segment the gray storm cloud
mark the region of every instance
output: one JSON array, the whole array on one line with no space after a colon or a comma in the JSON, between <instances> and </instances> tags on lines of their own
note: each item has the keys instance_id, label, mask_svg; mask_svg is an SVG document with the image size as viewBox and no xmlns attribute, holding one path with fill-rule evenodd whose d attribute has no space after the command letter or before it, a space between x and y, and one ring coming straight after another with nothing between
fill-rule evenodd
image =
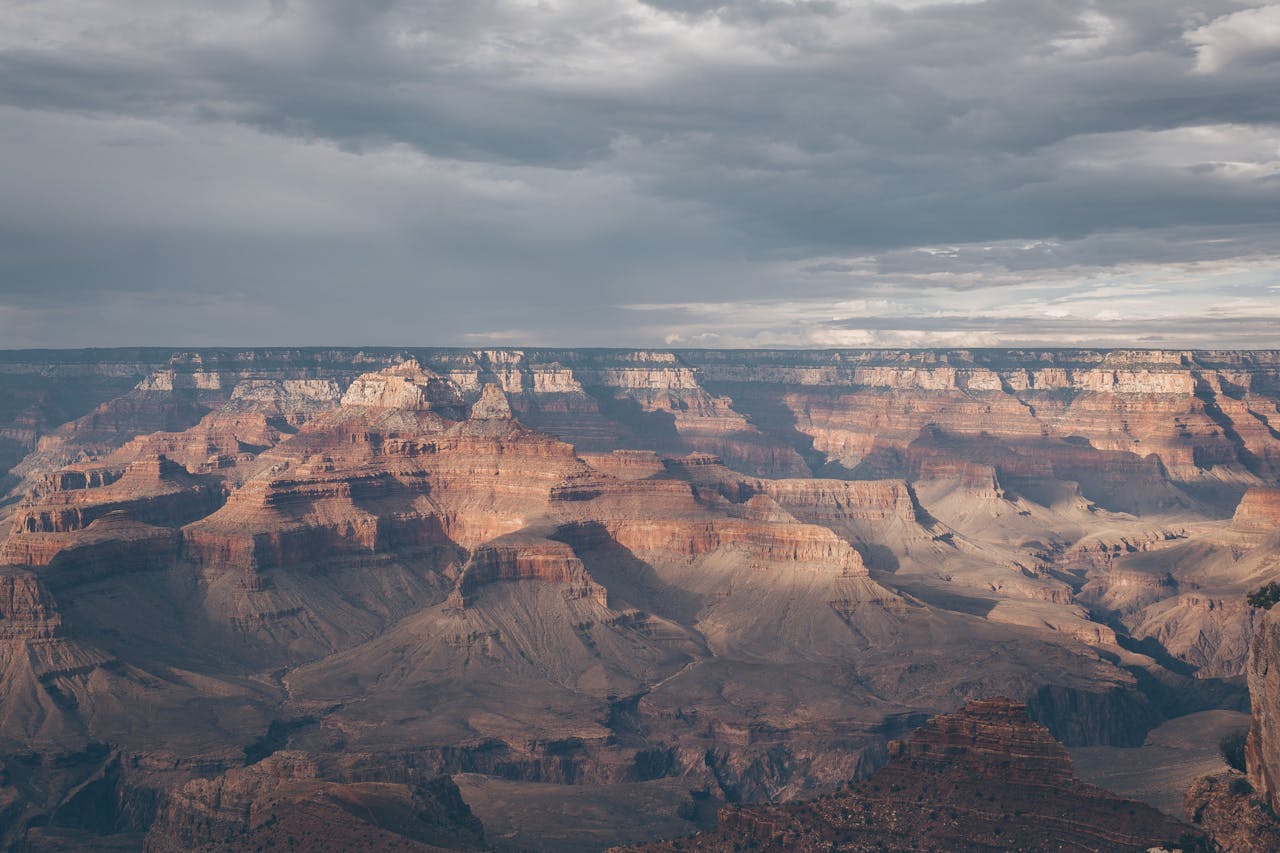
<instances>
[{"instance_id":1,"label":"gray storm cloud","mask_svg":"<svg viewBox=\"0 0 1280 853\"><path fill-rule=\"evenodd\" d=\"M221 344L905 345L1100 344L1274 346L1280 299L1280 4L1033 0L948 3L626 0L162 3L158 2L4 2L0 73L0 345Z\"/></svg>"}]
</instances>

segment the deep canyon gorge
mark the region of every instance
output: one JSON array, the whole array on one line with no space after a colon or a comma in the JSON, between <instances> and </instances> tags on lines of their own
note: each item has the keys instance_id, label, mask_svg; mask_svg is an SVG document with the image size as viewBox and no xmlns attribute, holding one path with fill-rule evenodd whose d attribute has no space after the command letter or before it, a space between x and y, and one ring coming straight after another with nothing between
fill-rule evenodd
<instances>
[{"instance_id":1,"label":"deep canyon gorge","mask_svg":"<svg viewBox=\"0 0 1280 853\"><path fill-rule=\"evenodd\" d=\"M0 850L594 850L633 844L720 851L745 842L776 849L1044 849L1046 825L1072 850L1222 844L1247 809L1258 812L1257 839L1280 799L1280 612L1249 606L1245 595L1280 578L1280 351L1038 350L777 350L338 349L5 351L0 365ZM1249 728L1247 772L1231 775L1216 752L1219 738Z\"/></svg>"}]
</instances>

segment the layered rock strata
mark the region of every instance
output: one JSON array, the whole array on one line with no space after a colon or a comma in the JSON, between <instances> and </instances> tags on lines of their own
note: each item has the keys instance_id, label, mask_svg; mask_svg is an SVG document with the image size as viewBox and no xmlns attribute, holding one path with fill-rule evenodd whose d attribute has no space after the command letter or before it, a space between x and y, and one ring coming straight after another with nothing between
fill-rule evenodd
<instances>
[{"instance_id":1,"label":"layered rock strata","mask_svg":"<svg viewBox=\"0 0 1280 853\"><path fill-rule=\"evenodd\" d=\"M31 831L141 832L172 795L200 777L210 798L248 782L227 770L264 751L300 750L326 768L337 755L365 754L400 784L423 773L482 773L522 784L676 786L702 792L689 809L704 816L719 802L785 801L831 790L885 761L887 740L973 695L1012 695L1071 744L1136 744L1163 718L1206 708L1238 708L1251 612L1236 602L1280 571L1265 498L1276 486L1277 353L944 351L767 353L426 349L132 352L37 363L0 354L1 451L28 454L11 470L0 519L11 532L0 548L0 764L0 811L17 823L6 842ZM387 826L343 818L358 801L385 815L415 801L410 791L356 788L372 775L324 772L270 781L235 803L294 828L323 819L373 838ZM255 845L288 842L263 821L246 836ZM426 844L392 828L394 845Z\"/></svg>"},{"instance_id":2,"label":"layered rock strata","mask_svg":"<svg viewBox=\"0 0 1280 853\"><path fill-rule=\"evenodd\" d=\"M1233 522L1236 527L1245 530L1263 532L1280 529L1280 488L1266 488L1257 487L1247 490L1234 513Z\"/></svg>"}]
</instances>

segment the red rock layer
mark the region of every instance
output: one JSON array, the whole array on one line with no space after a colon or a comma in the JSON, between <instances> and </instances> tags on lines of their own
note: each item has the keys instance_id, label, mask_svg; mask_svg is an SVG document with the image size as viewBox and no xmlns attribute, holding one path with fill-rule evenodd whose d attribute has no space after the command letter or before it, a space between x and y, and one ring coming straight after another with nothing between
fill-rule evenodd
<instances>
[{"instance_id":1,"label":"red rock layer","mask_svg":"<svg viewBox=\"0 0 1280 853\"><path fill-rule=\"evenodd\" d=\"M1250 531L1266 531L1280 529L1280 488L1270 488L1256 487L1247 490L1234 514L1233 523L1237 528Z\"/></svg>"},{"instance_id":2,"label":"red rock layer","mask_svg":"<svg viewBox=\"0 0 1280 853\"><path fill-rule=\"evenodd\" d=\"M776 433L794 428L812 439L814 449L847 468L879 463L877 458L902 452L930 424L950 433L976 435L985 432L1004 442L1016 444L1045 439L1048 452L1065 438L1082 442L1098 451L1154 456L1175 479L1198 480L1209 467L1275 473L1280 444L1266 412L1273 412L1277 368L1265 359L1245 366L1225 368L1198 367L1199 354L1146 353L1006 353L983 356L992 366L975 365L976 355L960 351L945 353L770 353L721 355L687 354L701 383L734 399L736 408Z\"/></svg>"},{"instance_id":3,"label":"red rock layer","mask_svg":"<svg viewBox=\"0 0 1280 853\"><path fill-rule=\"evenodd\" d=\"M595 469L619 479L631 480L644 479L664 473L665 467L660 457L654 451L618 450L611 453L579 453L580 457Z\"/></svg>"},{"instance_id":4,"label":"red rock layer","mask_svg":"<svg viewBox=\"0 0 1280 853\"><path fill-rule=\"evenodd\" d=\"M148 561L146 553L135 554L141 540L153 540L150 547L160 548L153 557L172 558L171 536L154 528L173 528L213 511L222 500L221 484L189 475L184 468L161 455L135 461L122 471L94 467L66 470L45 479L43 487L31 494L15 513L13 531L0 549L0 562L44 566L66 550L96 546L98 550L81 554L80 563L99 561L105 570L113 560L123 560L122 568L128 569L136 560Z\"/></svg>"},{"instance_id":5,"label":"red rock layer","mask_svg":"<svg viewBox=\"0 0 1280 853\"><path fill-rule=\"evenodd\" d=\"M627 521L607 524L607 528L617 543L638 554L657 552L692 560L724 548L739 552L746 562L816 562L839 569L846 576L866 576L867 571L857 551L826 528L785 521L733 519L697 520L667 519L662 521Z\"/></svg>"},{"instance_id":6,"label":"red rock layer","mask_svg":"<svg viewBox=\"0 0 1280 853\"><path fill-rule=\"evenodd\" d=\"M85 529L59 534L12 536L3 552L14 562L40 567L40 575L49 586L57 590L98 579L118 576L134 572L165 569L171 566L178 556L179 533L172 528L158 527L135 521L117 511L97 519Z\"/></svg>"},{"instance_id":7,"label":"red rock layer","mask_svg":"<svg viewBox=\"0 0 1280 853\"><path fill-rule=\"evenodd\" d=\"M571 598L594 598L602 604L606 604L607 592L589 577L582 562L568 545L558 541L532 539L517 536L498 540L474 550L461 574L454 606L465 606L469 600L481 587L497 582L531 580L567 585Z\"/></svg>"},{"instance_id":8,"label":"red rock layer","mask_svg":"<svg viewBox=\"0 0 1280 853\"><path fill-rule=\"evenodd\" d=\"M223 471L252 461L258 453L278 443L286 435L270 423L266 415L258 412L234 412L217 411L206 416L197 424L182 432L159 432L133 439L104 460L107 465L117 460L129 461L164 457L193 472Z\"/></svg>"},{"instance_id":9,"label":"red rock layer","mask_svg":"<svg viewBox=\"0 0 1280 853\"><path fill-rule=\"evenodd\" d=\"M761 481L756 486L795 516L812 524L846 520L881 521L892 519L915 523L918 519L918 509L909 485L899 480L867 481L851 481L810 479Z\"/></svg>"},{"instance_id":10,"label":"red rock layer","mask_svg":"<svg viewBox=\"0 0 1280 853\"><path fill-rule=\"evenodd\" d=\"M140 521L163 521L183 518L209 509L210 500L217 492L189 475L184 468L161 455L132 462L121 474L93 469L85 471L64 471L47 480L51 488L44 492L37 491L15 514L14 529L15 533L60 533L83 529L97 519L114 512L121 512Z\"/></svg>"},{"instance_id":11,"label":"red rock layer","mask_svg":"<svg viewBox=\"0 0 1280 853\"><path fill-rule=\"evenodd\" d=\"M427 564L447 574L466 564L466 586L457 593L459 606L480 586L503 578L554 579L575 586L583 595L596 594L576 557L559 553L565 546L547 541L514 549L497 546L468 556L467 552L524 528L549 511L554 489L565 480L591 471L574 454L572 447L515 423L502 392L490 384L471 410L472 419L455 423L439 414L456 415L459 401L436 375L410 363L365 376L347 394L340 410L311 420L260 458L256 475L232 491L223 509L183 528L183 552L195 565L215 575L237 572L250 590L262 587L261 572L318 566L344 555L384 555L432 552Z\"/></svg>"}]
</instances>

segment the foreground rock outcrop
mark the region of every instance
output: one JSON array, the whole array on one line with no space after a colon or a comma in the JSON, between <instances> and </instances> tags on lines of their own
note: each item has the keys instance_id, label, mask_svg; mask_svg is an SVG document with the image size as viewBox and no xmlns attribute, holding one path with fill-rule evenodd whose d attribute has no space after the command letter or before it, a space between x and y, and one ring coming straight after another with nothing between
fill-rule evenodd
<instances>
[{"instance_id":1,"label":"foreground rock outcrop","mask_svg":"<svg viewBox=\"0 0 1280 853\"><path fill-rule=\"evenodd\" d=\"M1184 806L1186 816L1206 831L1220 849L1232 853L1259 853L1280 849L1280 821L1277 817L1277 807L1280 803L1280 735L1276 728L1280 723L1280 609L1270 606L1261 612L1249 652L1248 681L1253 715L1243 750L1244 768L1238 765L1230 772L1200 779L1187 791ZM1266 596L1250 596L1251 600L1265 601ZM1223 741L1224 754L1230 742Z\"/></svg>"},{"instance_id":2,"label":"foreground rock outcrop","mask_svg":"<svg viewBox=\"0 0 1280 853\"><path fill-rule=\"evenodd\" d=\"M1262 617L1254 634L1249 657L1248 682L1252 705L1252 722L1246 744L1246 762L1249 780L1261 798L1280 814L1280 610L1272 606Z\"/></svg>"},{"instance_id":3,"label":"foreground rock outcrop","mask_svg":"<svg viewBox=\"0 0 1280 853\"><path fill-rule=\"evenodd\" d=\"M721 811L718 829L688 839L627 849L638 851L728 851L746 849L778 849L803 853L834 850L1124 850L1143 851L1156 846L1199 849L1204 840L1198 831L1140 803L1126 800L1074 779L1065 749L1041 726L1031 722L1024 705L1001 699L969 701L961 712L934 718L907 740L891 744L889 762L870 777L832 796L780 806L737 807Z\"/></svg>"},{"instance_id":4,"label":"foreground rock outcrop","mask_svg":"<svg viewBox=\"0 0 1280 853\"><path fill-rule=\"evenodd\" d=\"M1268 803L1261 798L1242 774L1230 773L1202 778L1187 791L1183 809L1188 819L1208 833L1217 848L1228 853L1271 853L1280 848L1280 824Z\"/></svg>"}]
</instances>

